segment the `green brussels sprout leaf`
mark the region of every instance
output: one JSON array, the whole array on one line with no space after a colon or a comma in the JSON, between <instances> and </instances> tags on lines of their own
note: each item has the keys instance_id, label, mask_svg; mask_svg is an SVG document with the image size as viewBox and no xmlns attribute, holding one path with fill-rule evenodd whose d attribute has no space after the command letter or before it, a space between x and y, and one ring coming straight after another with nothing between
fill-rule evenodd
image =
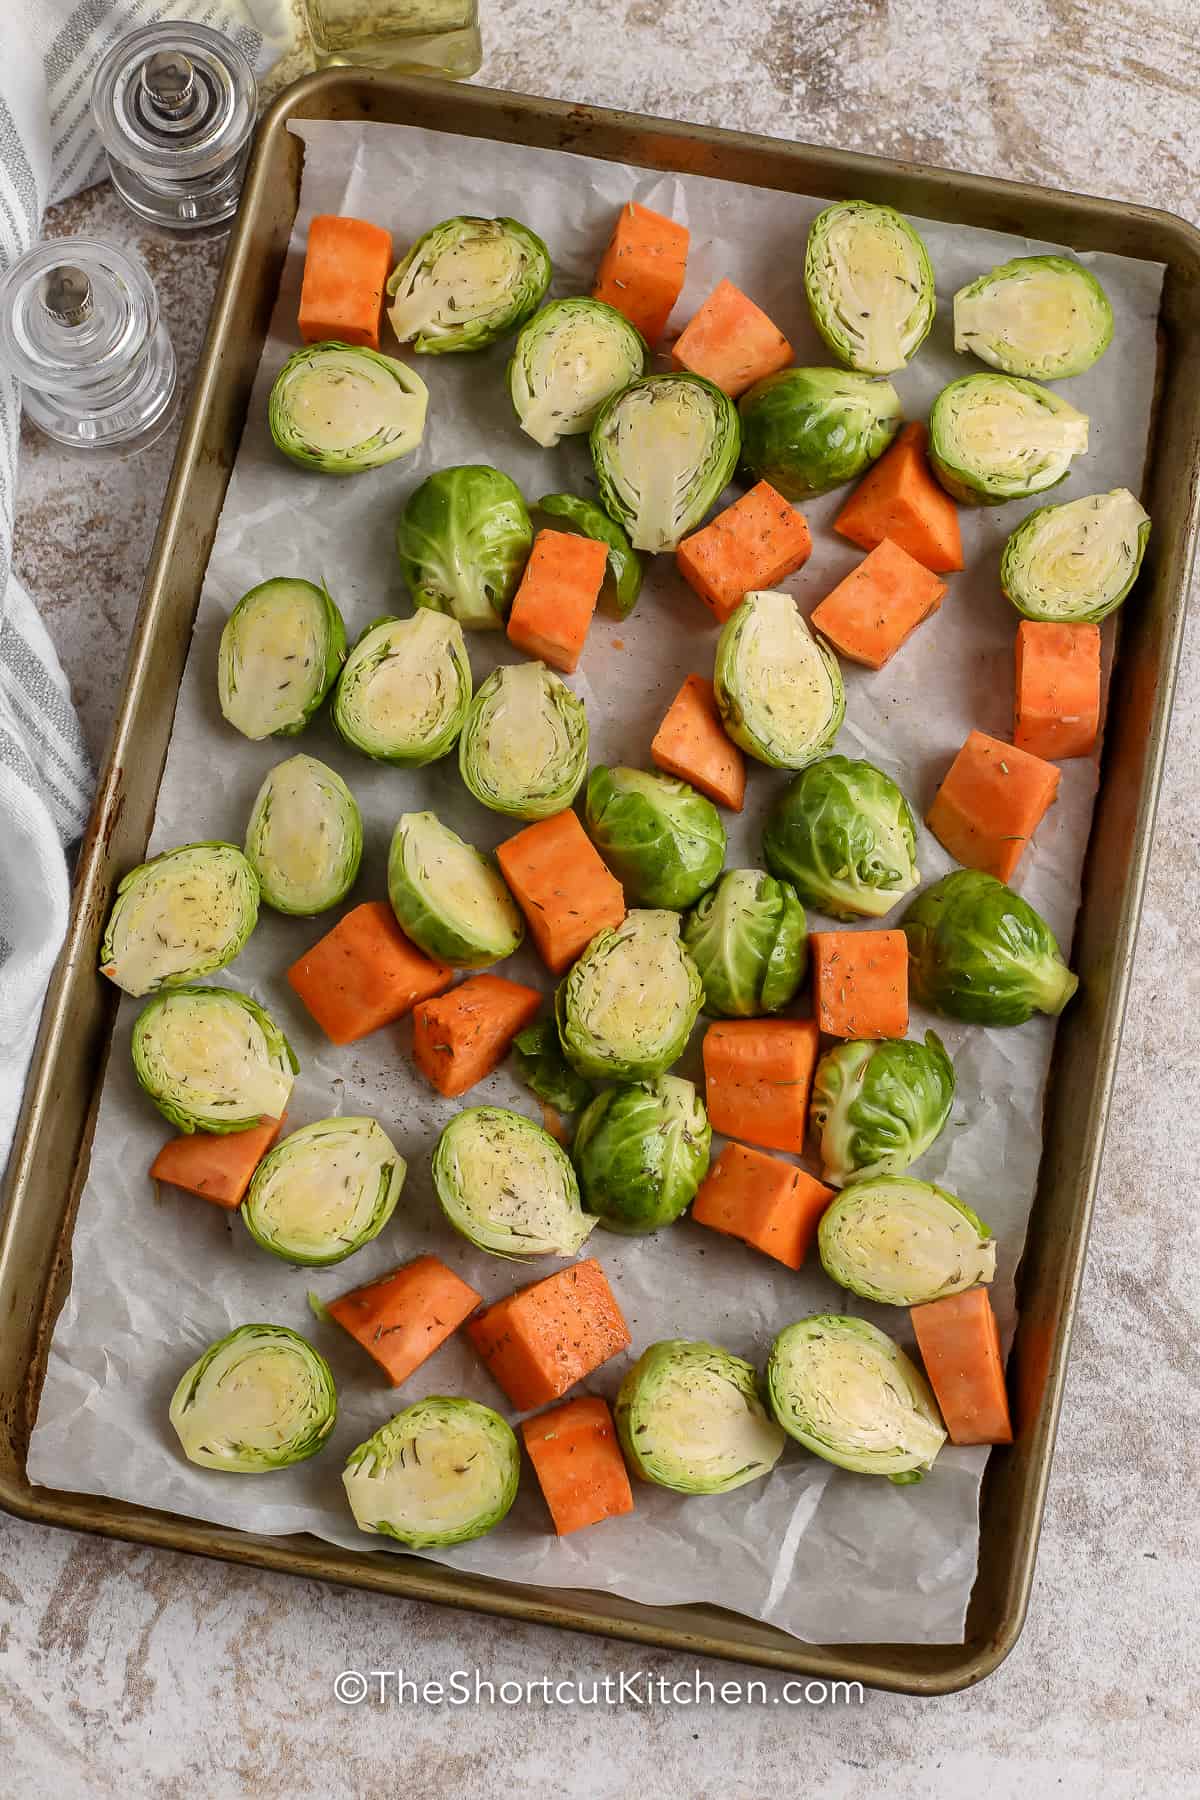
<instances>
[{"instance_id":1,"label":"green brussels sprout leaf","mask_svg":"<svg viewBox=\"0 0 1200 1800\"><path fill-rule=\"evenodd\" d=\"M716 885L703 895L684 922L682 940L701 974L705 1013L718 1018L753 1018L782 1009L793 999L805 976L808 960L807 928L804 910L792 884L751 869L725 871Z\"/></svg>"},{"instance_id":2,"label":"green brussels sprout leaf","mask_svg":"<svg viewBox=\"0 0 1200 1800\"><path fill-rule=\"evenodd\" d=\"M517 1035L513 1045L513 1061L518 1078L547 1106L561 1113L577 1113L587 1106L593 1095L593 1087L572 1069L563 1055L557 1029L552 1021L546 1020L531 1025Z\"/></svg>"},{"instance_id":3,"label":"green brussels sprout leaf","mask_svg":"<svg viewBox=\"0 0 1200 1800\"><path fill-rule=\"evenodd\" d=\"M641 590L645 560L632 546L624 529L600 507L588 500L569 494L544 495L537 503L538 510L549 518L553 529L584 536L603 542L608 546L608 563L598 602L599 608L610 616L623 620L633 611Z\"/></svg>"}]
</instances>

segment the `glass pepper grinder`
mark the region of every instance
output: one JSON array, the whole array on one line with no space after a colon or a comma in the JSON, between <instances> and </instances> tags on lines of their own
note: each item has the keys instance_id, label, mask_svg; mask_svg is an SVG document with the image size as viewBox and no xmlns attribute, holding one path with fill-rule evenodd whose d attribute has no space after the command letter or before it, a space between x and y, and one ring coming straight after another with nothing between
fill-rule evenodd
<instances>
[{"instance_id":1,"label":"glass pepper grinder","mask_svg":"<svg viewBox=\"0 0 1200 1800\"><path fill-rule=\"evenodd\" d=\"M236 209L257 108L257 86L253 69L241 51L221 33L203 25L177 21L152 25L118 38L101 62L94 78L92 108L114 186L125 204L141 219L168 230L217 233L226 229Z\"/></svg>"},{"instance_id":2,"label":"glass pepper grinder","mask_svg":"<svg viewBox=\"0 0 1200 1800\"><path fill-rule=\"evenodd\" d=\"M156 290L143 265L129 251L106 241L77 237L41 243L24 254L0 280L0 358L21 381L23 405L28 416L55 442L75 449L134 454L155 440L173 418L177 385L175 352L160 318Z\"/></svg>"}]
</instances>

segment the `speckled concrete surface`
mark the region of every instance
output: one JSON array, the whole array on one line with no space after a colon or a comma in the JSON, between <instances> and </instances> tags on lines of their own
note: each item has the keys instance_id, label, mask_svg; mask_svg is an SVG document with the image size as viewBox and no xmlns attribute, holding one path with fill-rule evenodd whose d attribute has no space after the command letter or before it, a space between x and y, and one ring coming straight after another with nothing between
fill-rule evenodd
<instances>
[{"instance_id":1,"label":"speckled concrete surface","mask_svg":"<svg viewBox=\"0 0 1200 1800\"><path fill-rule=\"evenodd\" d=\"M402 1666L429 1679L477 1667L495 1682L649 1668L677 1676L691 1665L618 1647L36 1530L0 1519L0 1796L370 1796L399 1791L409 1800L488 1800L505 1789L607 1800L642 1792L688 1800L749 1800L808 1791L829 1800L987 1792L990 1800L1083 1794L1105 1800L1200 1793L1196 1409L1200 1242L1192 1193L1200 1148L1196 1086L1200 1001L1194 898L1200 879L1200 648L1192 638L1185 660L1105 1169L1029 1624L1011 1660L977 1692L927 1704L875 1695L861 1709L715 1708L345 1708L331 1694L339 1669ZM490 83L894 154L1128 198L1200 217L1200 61L1194 0L838 0L749 0L733 10L709 0L612 0L568 10L544 0L486 0ZM74 682L93 749L103 746L170 454L165 445L135 465L106 471L69 464L30 438L23 466L17 566L42 605ZM134 230L100 189L59 210L55 230L101 229L135 241L152 264L185 369L200 340L220 253L212 247L166 248Z\"/></svg>"}]
</instances>

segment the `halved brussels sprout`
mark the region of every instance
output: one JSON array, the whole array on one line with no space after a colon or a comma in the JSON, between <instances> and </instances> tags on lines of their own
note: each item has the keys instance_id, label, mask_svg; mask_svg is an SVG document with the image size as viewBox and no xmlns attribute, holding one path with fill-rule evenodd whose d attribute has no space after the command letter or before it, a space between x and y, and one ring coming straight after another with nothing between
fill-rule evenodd
<instances>
[{"instance_id":1,"label":"halved brussels sprout","mask_svg":"<svg viewBox=\"0 0 1200 1800\"><path fill-rule=\"evenodd\" d=\"M582 1112L593 1096L592 1086L574 1071L564 1058L556 1024L549 1020L544 1020L528 1027L517 1035L513 1043L513 1060L517 1076L544 1105L560 1113Z\"/></svg>"},{"instance_id":2,"label":"halved brussels sprout","mask_svg":"<svg viewBox=\"0 0 1200 1800\"><path fill-rule=\"evenodd\" d=\"M1078 977L1068 969L1050 928L1032 906L991 874L959 868L929 887L911 903L901 923L908 941L910 995L916 1001L955 1019L991 1026L1017 1025L1026 1021L1036 1012L1059 1015L1078 988Z\"/></svg>"},{"instance_id":3,"label":"halved brussels sprout","mask_svg":"<svg viewBox=\"0 0 1200 1800\"><path fill-rule=\"evenodd\" d=\"M248 591L231 612L222 631L218 655L218 692L222 714L232 726L252 741L297 734L307 726L322 703L345 661L347 641L342 616L325 588L301 579L274 578Z\"/></svg>"},{"instance_id":4,"label":"halved brussels sprout","mask_svg":"<svg viewBox=\"0 0 1200 1800\"><path fill-rule=\"evenodd\" d=\"M351 889L359 869L362 851L362 820L355 798L338 773L313 757L298 755L272 768L260 787L247 827L245 854L259 880L265 903L287 915L311 916L337 905Z\"/></svg>"},{"instance_id":5,"label":"halved brussels sprout","mask_svg":"<svg viewBox=\"0 0 1200 1800\"><path fill-rule=\"evenodd\" d=\"M853 1472L883 1475L901 1485L918 1480L930 1469L946 1438L931 1391L922 1373L889 1336L862 1318L816 1314L782 1330L773 1343L766 1370L767 1395L773 1415L787 1433L823 1459Z\"/></svg>"},{"instance_id":6,"label":"halved brussels sprout","mask_svg":"<svg viewBox=\"0 0 1200 1800\"><path fill-rule=\"evenodd\" d=\"M608 563L598 602L599 608L615 618L623 619L633 611L641 590L645 559L634 550L624 529L601 508L590 501L570 494L544 495L537 503L538 509L552 520L552 529L585 536L605 543L608 547Z\"/></svg>"},{"instance_id":7,"label":"halved brussels sprout","mask_svg":"<svg viewBox=\"0 0 1200 1800\"><path fill-rule=\"evenodd\" d=\"M245 1225L259 1246L291 1264L323 1267L338 1263L375 1238L393 1214L404 1183L407 1165L379 1124L369 1117L344 1116L320 1120L289 1134L270 1150L254 1172L241 1212Z\"/></svg>"},{"instance_id":8,"label":"halved brussels sprout","mask_svg":"<svg viewBox=\"0 0 1200 1800\"><path fill-rule=\"evenodd\" d=\"M756 870L727 870L684 920L682 940L696 964L703 984L705 1013L715 1017L756 1017L779 1010L791 1001L805 977L808 960L807 928L804 910L793 886Z\"/></svg>"},{"instance_id":9,"label":"halved brussels sprout","mask_svg":"<svg viewBox=\"0 0 1200 1800\"><path fill-rule=\"evenodd\" d=\"M822 1215L817 1233L822 1266L831 1279L860 1297L877 1303L901 1306L920 1305L994 1279L997 1247L988 1227L963 1202L943 1188L903 1175L883 1175L853 1180Z\"/></svg>"},{"instance_id":10,"label":"halved brussels sprout","mask_svg":"<svg viewBox=\"0 0 1200 1800\"><path fill-rule=\"evenodd\" d=\"M556 991L556 1016L566 1060L585 1078L629 1082L650 1080L665 1072L682 1054L699 1013L703 992L698 970L680 942L680 915L668 910L633 910L618 927L598 932Z\"/></svg>"},{"instance_id":11,"label":"halved brussels sprout","mask_svg":"<svg viewBox=\"0 0 1200 1800\"><path fill-rule=\"evenodd\" d=\"M368 348L327 341L306 346L289 357L275 381L269 399L269 429L276 446L293 461L321 472L342 476L382 466L414 451L423 440L429 393L421 378L403 363Z\"/></svg>"},{"instance_id":12,"label":"halved brussels sprout","mask_svg":"<svg viewBox=\"0 0 1200 1800\"><path fill-rule=\"evenodd\" d=\"M781 370L754 385L739 401L743 461L756 479L765 479L790 501L823 493L855 478L883 453L898 430L902 416L902 401L890 381L836 368L810 367Z\"/></svg>"},{"instance_id":13,"label":"halved brussels sprout","mask_svg":"<svg viewBox=\"0 0 1200 1800\"><path fill-rule=\"evenodd\" d=\"M1100 622L1116 609L1127 596L1139 572L1151 528L1151 519L1129 489L1118 489L1040 508L1028 515L1008 538L1001 558L1000 579L1005 596L1028 619L1055 622Z\"/></svg>"},{"instance_id":14,"label":"halved brussels sprout","mask_svg":"<svg viewBox=\"0 0 1200 1800\"><path fill-rule=\"evenodd\" d=\"M267 1012L248 996L228 988L187 986L163 990L143 1008L133 1026L131 1052L136 1079L162 1113L183 1134L201 1131L224 1134L250 1129L266 1119L280 1119L286 1109L298 1064L289 1042Z\"/></svg>"},{"instance_id":15,"label":"halved brussels sprout","mask_svg":"<svg viewBox=\"0 0 1200 1800\"><path fill-rule=\"evenodd\" d=\"M585 705L560 678L539 661L498 667L482 684L473 701L459 741L459 769L465 785L480 803L495 811L525 820L540 819L570 807L587 773L589 734Z\"/></svg>"},{"instance_id":16,"label":"halved brussels sprout","mask_svg":"<svg viewBox=\"0 0 1200 1800\"><path fill-rule=\"evenodd\" d=\"M955 1092L954 1067L939 1037L929 1030L923 1045L907 1040L856 1040L835 1045L818 1062L813 1081L810 1118L812 1132L819 1145L823 1181L837 1187L883 1175L898 1175L924 1153L939 1135L949 1116Z\"/></svg>"},{"instance_id":17,"label":"halved brussels sprout","mask_svg":"<svg viewBox=\"0 0 1200 1800\"><path fill-rule=\"evenodd\" d=\"M925 244L910 223L892 207L863 201L850 201L831 205L818 214L810 229L805 257L805 288L815 327L838 359L854 370L884 376L904 367L923 342L932 326L936 305L933 270Z\"/></svg>"},{"instance_id":18,"label":"halved brussels sprout","mask_svg":"<svg viewBox=\"0 0 1200 1800\"><path fill-rule=\"evenodd\" d=\"M508 369L509 393L523 431L542 447L554 448L562 437L589 432L602 405L644 373L648 347L636 327L610 305L587 296L553 300L521 328Z\"/></svg>"},{"instance_id":19,"label":"halved brussels sprout","mask_svg":"<svg viewBox=\"0 0 1200 1800\"><path fill-rule=\"evenodd\" d=\"M1055 393L1031 381L1005 375L981 373L957 379L938 393L930 414L930 460L942 486L961 503L992 505L1031 496L1060 483L1070 471L1071 460L1088 449L1089 418Z\"/></svg>"},{"instance_id":20,"label":"halved brussels sprout","mask_svg":"<svg viewBox=\"0 0 1200 1800\"><path fill-rule=\"evenodd\" d=\"M698 526L732 477L737 463L740 439L737 411L729 397L707 379L688 373L664 373L643 377L617 394L603 407L592 428L590 446L603 505L624 529L635 549L653 552L674 550L683 537Z\"/></svg>"},{"instance_id":21,"label":"halved brussels sprout","mask_svg":"<svg viewBox=\"0 0 1200 1800\"><path fill-rule=\"evenodd\" d=\"M717 703L727 734L746 752L769 766L799 769L821 756L833 744L845 714L845 690L838 660L825 642L814 634L787 592L750 591L722 628L717 644L713 679Z\"/></svg>"},{"instance_id":22,"label":"halved brussels sprout","mask_svg":"<svg viewBox=\"0 0 1200 1800\"><path fill-rule=\"evenodd\" d=\"M484 967L514 954L524 936L523 917L494 863L440 822L433 812L402 814L392 836L388 865L389 898L398 921L408 936L431 957L464 968Z\"/></svg>"},{"instance_id":23,"label":"halved brussels sprout","mask_svg":"<svg viewBox=\"0 0 1200 1800\"><path fill-rule=\"evenodd\" d=\"M478 1538L498 1524L510 1510L519 1487L520 1455L516 1437L503 1417L482 1403L459 1397L432 1396L402 1410L349 1455L343 1477L350 1508L361 1531L385 1535L415 1549L450 1546Z\"/></svg>"},{"instance_id":24,"label":"halved brussels sprout","mask_svg":"<svg viewBox=\"0 0 1200 1800\"><path fill-rule=\"evenodd\" d=\"M335 690L332 708L333 724L344 741L374 759L415 767L437 760L453 748L465 720L472 696L471 670L462 630L457 621L423 608L407 619L384 617L368 627L353 646Z\"/></svg>"},{"instance_id":25,"label":"halved brussels sprout","mask_svg":"<svg viewBox=\"0 0 1200 1800\"><path fill-rule=\"evenodd\" d=\"M577 1124L573 1153L585 1206L609 1230L629 1235L648 1234L677 1219L690 1204L709 1167L711 1129L705 1108L691 1082L668 1074L653 1081L605 1090L590 1103Z\"/></svg>"},{"instance_id":26,"label":"halved brussels sprout","mask_svg":"<svg viewBox=\"0 0 1200 1800\"><path fill-rule=\"evenodd\" d=\"M440 222L420 236L388 279L386 290L393 300L388 313L398 341L422 353L470 352L483 349L517 327L538 308L553 273L546 245L534 232L514 219L459 216Z\"/></svg>"},{"instance_id":27,"label":"halved brussels sprout","mask_svg":"<svg viewBox=\"0 0 1200 1800\"><path fill-rule=\"evenodd\" d=\"M748 1362L706 1341L669 1340L650 1345L623 1379L613 1413L625 1455L642 1478L684 1494L711 1494L728 1492L769 1473L783 1453L785 1433L770 1420L759 1397L756 1373Z\"/></svg>"},{"instance_id":28,"label":"halved brussels sprout","mask_svg":"<svg viewBox=\"0 0 1200 1800\"><path fill-rule=\"evenodd\" d=\"M1113 322L1112 308L1098 280L1077 261L1055 255L1036 255L1009 260L959 290L954 297L954 349L971 353L1008 375L1050 380L1081 374L1102 357L1112 338Z\"/></svg>"},{"instance_id":29,"label":"halved brussels sprout","mask_svg":"<svg viewBox=\"0 0 1200 1800\"><path fill-rule=\"evenodd\" d=\"M908 803L892 779L870 763L833 754L802 771L775 800L763 832L764 857L772 874L792 882L803 902L834 918L883 917L921 881L916 861L916 825Z\"/></svg>"},{"instance_id":30,"label":"halved brussels sprout","mask_svg":"<svg viewBox=\"0 0 1200 1800\"><path fill-rule=\"evenodd\" d=\"M169 1417L188 1460L199 1466L235 1473L257 1473L284 1468L311 1458L321 1450L337 1419L335 1384L327 1362L303 1337L283 1326L255 1323L241 1326L213 1343L183 1375L170 1402Z\"/></svg>"},{"instance_id":31,"label":"halved brussels sprout","mask_svg":"<svg viewBox=\"0 0 1200 1800\"><path fill-rule=\"evenodd\" d=\"M595 768L588 779L584 820L588 835L624 887L627 899L636 905L682 909L693 904L718 877L725 857L726 830L713 803L686 783L667 776L619 766L611 769L602 765Z\"/></svg>"},{"instance_id":32,"label":"halved brussels sprout","mask_svg":"<svg viewBox=\"0 0 1200 1800\"><path fill-rule=\"evenodd\" d=\"M162 853L133 869L121 879L107 923L100 953L100 971L125 992L137 996L190 982L224 968L239 954L256 926L260 897L259 882L253 867L234 845L213 841L185 845Z\"/></svg>"},{"instance_id":33,"label":"halved brussels sprout","mask_svg":"<svg viewBox=\"0 0 1200 1800\"><path fill-rule=\"evenodd\" d=\"M417 606L452 615L464 629L502 630L533 543L532 524L521 492L507 475L487 465L463 465L440 470L416 487L397 520L396 545L402 574Z\"/></svg>"},{"instance_id":34,"label":"halved brussels sprout","mask_svg":"<svg viewBox=\"0 0 1200 1800\"><path fill-rule=\"evenodd\" d=\"M537 1255L574 1256L598 1222L583 1213L575 1171L568 1156L548 1132L514 1110L484 1106L462 1110L444 1127L433 1152L432 1171L436 1194L449 1223L478 1248L500 1256L517 1259Z\"/></svg>"}]
</instances>

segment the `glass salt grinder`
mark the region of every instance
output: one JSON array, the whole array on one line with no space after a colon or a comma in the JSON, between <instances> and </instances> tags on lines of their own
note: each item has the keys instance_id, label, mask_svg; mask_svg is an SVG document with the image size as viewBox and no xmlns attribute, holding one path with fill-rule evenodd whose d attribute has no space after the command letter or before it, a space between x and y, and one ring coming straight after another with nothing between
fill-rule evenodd
<instances>
[{"instance_id":1,"label":"glass salt grinder","mask_svg":"<svg viewBox=\"0 0 1200 1800\"><path fill-rule=\"evenodd\" d=\"M33 246L0 280L0 360L21 380L25 413L55 442L79 450L134 454L153 442L172 420L176 395L176 359L160 317L156 291L143 265L128 250L101 240L75 236Z\"/></svg>"},{"instance_id":2,"label":"glass salt grinder","mask_svg":"<svg viewBox=\"0 0 1200 1800\"><path fill-rule=\"evenodd\" d=\"M99 65L94 78L92 108L116 192L138 217L167 230L216 233L226 230L236 209L256 115L257 86L253 69L241 51L220 32L199 24L175 21L151 25L118 38Z\"/></svg>"}]
</instances>

